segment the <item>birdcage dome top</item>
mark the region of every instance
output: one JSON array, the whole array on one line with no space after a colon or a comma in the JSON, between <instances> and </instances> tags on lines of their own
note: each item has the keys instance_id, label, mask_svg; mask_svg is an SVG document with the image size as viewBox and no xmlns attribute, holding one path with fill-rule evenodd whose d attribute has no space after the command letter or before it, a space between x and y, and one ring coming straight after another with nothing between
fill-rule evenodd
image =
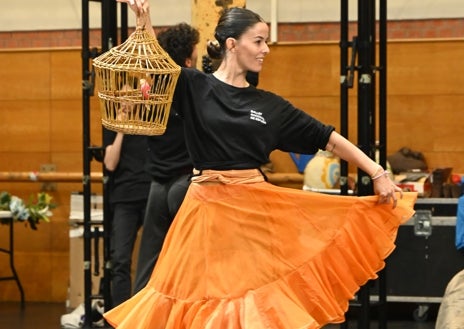
<instances>
[{"instance_id":1,"label":"birdcage dome top","mask_svg":"<svg viewBox=\"0 0 464 329\"><path fill-rule=\"evenodd\" d=\"M95 67L145 73L168 73L180 71L180 67L174 62L159 44L155 36L149 33L142 27L137 27L136 29L125 42L118 46L112 48L95 59L93 63Z\"/></svg>"}]
</instances>

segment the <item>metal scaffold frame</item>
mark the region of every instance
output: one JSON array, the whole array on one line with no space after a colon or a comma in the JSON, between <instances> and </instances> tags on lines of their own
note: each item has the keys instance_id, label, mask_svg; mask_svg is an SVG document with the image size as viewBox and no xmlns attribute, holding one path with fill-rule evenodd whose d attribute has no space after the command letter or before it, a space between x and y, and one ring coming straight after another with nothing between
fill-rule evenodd
<instances>
[{"instance_id":1,"label":"metal scaffold frame","mask_svg":"<svg viewBox=\"0 0 464 329\"><path fill-rule=\"evenodd\" d=\"M102 300L106 309L111 303L110 283L111 279L110 248L110 214L107 195L108 174L102 165L103 177L103 223L97 223L91 220L91 198L92 192L91 163L94 159L102 163L104 151L103 147L95 147L91 145L90 126L90 99L94 95L95 79L95 74L90 61L102 53L108 51L118 40L118 33L117 16L118 5L115 0L82 0L82 89L83 157L83 203L84 253L84 300L85 316L83 328L94 328L92 321L92 302L97 299ZM97 2L101 4L101 44L100 49L90 47L90 18L89 2ZM98 295L92 294L92 275L100 275L99 246L99 241L103 237L103 277ZM120 41L127 39L128 30L127 15L127 4L120 4L121 16ZM92 242L95 256L92 262ZM104 230L99 230L102 225Z\"/></svg>"},{"instance_id":2,"label":"metal scaffold frame","mask_svg":"<svg viewBox=\"0 0 464 329\"><path fill-rule=\"evenodd\" d=\"M357 0L358 12L357 35L349 41L349 0L341 0L340 43L340 70L341 74L340 97L340 112L341 134L348 138L349 89L354 87L355 72L357 75L357 111L358 147L371 158L375 159L377 151L379 155L379 163L386 169L387 129L387 38L387 0ZM382 270L377 281L378 287L378 300L374 304L371 300L371 283L369 282L358 291L356 302L352 303L351 307L358 307L360 311L358 318L358 329L369 329L371 307L375 305L378 309L379 329L387 329L386 271ZM372 181L367 173L358 169L357 194L361 196L373 194ZM348 165L345 161L341 161L341 194L348 194ZM377 41L376 16L377 2L379 15L378 27L379 37ZM379 78L378 89L378 109L376 105L376 74ZM348 323L343 323L340 328L348 328ZM376 64L377 56L376 56L378 48L378 64ZM351 59L349 57L351 48Z\"/></svg>"}]
</instances>

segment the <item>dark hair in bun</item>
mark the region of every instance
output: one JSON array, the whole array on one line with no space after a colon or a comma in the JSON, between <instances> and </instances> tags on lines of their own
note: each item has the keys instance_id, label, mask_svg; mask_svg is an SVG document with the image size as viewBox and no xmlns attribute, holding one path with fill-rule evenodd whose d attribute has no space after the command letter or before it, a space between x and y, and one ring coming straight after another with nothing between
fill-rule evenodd
<instances>
[{"instance_id":1,"label":"dark hair in bun","mask_svg":"<svg viewBox=\"0 0 464 329\"><path fill-rule=\"evenodd\" d=\"M217 41L208 42L207 47L208 55L213 59L218 59L222 58L225 52L225 43L227 39L231 37L237 39L249 29L256 24L264 21L260 16L252 11L245 8L235 7L224 10L220 18L216 27L214 36Z\"/></svg>"}]
</instances>

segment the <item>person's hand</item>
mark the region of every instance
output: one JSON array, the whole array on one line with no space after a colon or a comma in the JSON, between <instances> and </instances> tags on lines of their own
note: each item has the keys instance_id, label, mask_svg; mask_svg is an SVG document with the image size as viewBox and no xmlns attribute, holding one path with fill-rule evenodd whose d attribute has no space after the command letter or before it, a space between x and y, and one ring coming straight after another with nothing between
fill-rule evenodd
<instances>
[{"instance_id":1,"label":"person's hand","mask_svg":"<svg viewBox=\"0 0 464 329\"><path fill-rule=\"evenodd\" d=\"M398 198L397 196L398 192L401 199L403 195L402 189L395 184L390 178L387 171L384 171L382 167L382 172L377 174L377 176L372 177L373 182L374 192L379 197L378 202L381 204L387 204L391 202L393 203L393 208L396 208Z\"/></svg>"},{"instance_id":2,"label":"person's hand","mask_svg":"<svg viewBox=\"0 0 464 329\"><path fill-rule=\"evenodd\" d=\"M117 118L115 118L119 121L124 121L128 120L129 116L129 111L127 106L123 106L117 110Z\"/></svg>"},{"instance_id":3,"label":"person's hand","mask_svg":"<svg viewBox=\"0 0 464 329\"><path fill-rule=\"evenodd\" d=\"M124 3L128 4L131 9L136 15L136 20L137 27L145 27L150 34L155 35L151 22L149 10L149 0L116 0L117 2Z\"/></svg>"},{"instance_id":4,"label":"person's hand","mask_svg":"<svg viewBox=\"0 0 464 329\"><path fill-rule=\"evenodd\" d=\"M125 3L129 5L129 6L134 12L137 16L141 16L141 15L149 12L149 1L147 0L115 0L118 2Z\"/></svg>"}]
</instances>

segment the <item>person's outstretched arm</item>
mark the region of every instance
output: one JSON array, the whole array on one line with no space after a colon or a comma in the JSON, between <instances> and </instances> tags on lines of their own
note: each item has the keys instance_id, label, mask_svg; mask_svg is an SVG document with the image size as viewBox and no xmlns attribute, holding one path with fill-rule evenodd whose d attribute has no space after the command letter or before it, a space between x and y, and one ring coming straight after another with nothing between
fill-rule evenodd
<instances>
[{"instance_id":1,"label":"person's outstretched arm","mask_svg":"<svg viewBox=\"0 0 464 329\"><path fill-rule=\"evenodd\" d=\"M336 132L332 132L325 149L331 152L335 155L344 160L355 165L369 175L373 181L374 191L375 194L379 195L379 203L389 203L393 200L393 207L396 207L397 199L396 192L400 192L402 196L402 191L390 178L387 172L377 163L370 158L356 146Z\"/></svg>"}]
</instances>

